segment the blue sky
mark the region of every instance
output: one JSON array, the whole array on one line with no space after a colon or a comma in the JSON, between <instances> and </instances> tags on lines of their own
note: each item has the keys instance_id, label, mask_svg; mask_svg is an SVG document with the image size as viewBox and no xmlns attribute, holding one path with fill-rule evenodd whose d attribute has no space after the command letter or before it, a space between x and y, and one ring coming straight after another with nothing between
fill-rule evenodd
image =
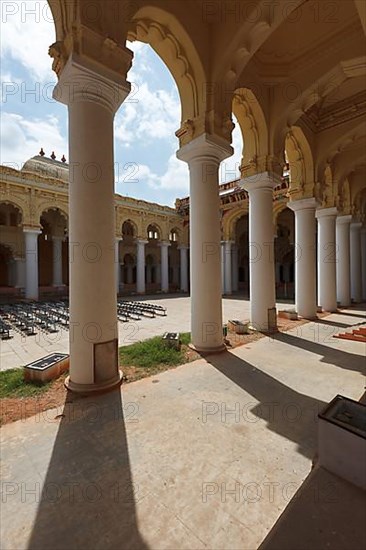
<instances>
[{"instance_id":1,"label":"blue sky","mask_svg":"<svg viewBox=\"0 0 366 550\"><path fill-rule=\"evenodd\" d=\"M27 159L37 154L42 146L48 157L53 150L59 160L64 153L68 159L67 120L67 107L52 100L52 91L57 79L51 68L52 61L47 52L49 45L55 41L54 25L46 1L13 1L2 0L1 5L2 34L1 39L1 91L2 101L0 162L20 169ZM127 44L135 53L133 64L127 78L133 84L134 94L131 99L127 98L116 114L115 131L116 193L169 205L174 205L175 198L188 195L189 181L187 165L177 159L175 154L179 145L174 133L179 128L181 111L178 92L174 81L165 65L148 45L137 43ZM240 130L236 128L233 135L234 155L222 164L221 181L233 179L233 173L238 174L241 143Z\"/></svg>"}]
</instances>

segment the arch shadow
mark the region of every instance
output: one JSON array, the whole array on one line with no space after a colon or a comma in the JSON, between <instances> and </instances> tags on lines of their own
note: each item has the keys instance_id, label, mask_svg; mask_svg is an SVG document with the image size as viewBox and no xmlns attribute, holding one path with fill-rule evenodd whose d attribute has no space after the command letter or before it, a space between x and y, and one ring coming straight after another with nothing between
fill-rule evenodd
<instances>
[{"instance_id":1,"label":"arch shadow","mask_svg":"<svg viewBox=\"0 0 366 550\"><path fill-rule=\"evenodd\" d=\"M324 402L296 391L249 363L227 351L220 354L205 358L215 368L260 402L247 411L266 421L268 429L296 443L298 447L298 452L309 459L313 459L317 448L317 416L320 410L325 406Z\"/></svg>"},{"instance_id":2,"label":"arch shadow","mask_svg":"<svg viewBox=\"0 0 366 550\"><path fill-rule=\"evenodd\" d=\"M366 361L364 356L351 353L340 350L312 341L306 340L285 332L280 332L273 336L274 339L299 348L317 355L323 356L320 362L329 364L348 370L358 372L364 376L366 375ZM332 338L332 334L328 333L324 338Z\"/></svg>"},{"instance_id":3,"label":"arch shadow","mask_svg":"<svg viewBox=\"0 0 366 550\"><path fill-rule=\"evenodd\" d=\"M132 481L122 401L120 390L115 391L93 398L76 399L68 395L55 441L38 508L36 517L28 546L28 550L59 550L79 548L107 549L114 550L118 548L147 550L147 546L139 534L135 509L135 488Z\"/></svg>"}]
</instances>

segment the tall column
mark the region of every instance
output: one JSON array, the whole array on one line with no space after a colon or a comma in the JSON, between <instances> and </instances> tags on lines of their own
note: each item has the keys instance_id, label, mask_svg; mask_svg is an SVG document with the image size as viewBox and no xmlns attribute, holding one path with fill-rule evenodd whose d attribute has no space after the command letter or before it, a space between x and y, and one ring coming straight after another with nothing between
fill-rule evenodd
<instances>
[{"instance_id":1,"label":"tall column","mask_svg":"<svg viewBox=\"0 0 366 550\"><path fill-rule=\"evenodd\" d=\"M266 172L243 179L241 184L249 194L249 251L250 273L250 295L251 325L260 331L266 331L275 328L275 319L270 323L269 310L275 309L275 285L274 252L273 211L273 187L279 184L271 173Z\"/></svg>"},{"instance_id":2,"label":"tall column","mask_svg":"<svg viewBox=\"0 0 366 550\"><path fill-rule=\"evenodd\" d=\"M120 383L121 374L118 368L118 331L115 260L114 153L113 125L115 112L129 93L130 86L121 75L110 68L95 64L91 60L72 53L59 76L59 81L54 91L54 98L68 105L69 121L69 147L70 169L69 198L70 217L69 222L70 278L70 376L66 382L67 387L74 391L85 393L113 388ZM108 55L116 67L117 60L113 56L118 56L119 66L123 65L122 57L131 57L126 50L121 47L108 51Z\"/></svg>"},{"instance_id":3,"label":"tall column","mask_svg":"<svg viewBox=\"0 0 366 550\"><path fill-rule=\"evenodd\" d=\"M38 300L39 295L38 280L38 235L42 232L38 229L24 229L25 241L25 250L26 272L26 276L25 297L28 299Z\"/></svg>"},{"instance_id":4,"label":"tall column","mask_svg":"<svg viewBox=\"0 0 366 550\"><path fill-rule=\"evenodd\" d=\"M352 219L352 215L348 215L344 216L338 216L336 222L336 271L337 293L337 300L341 306L345 307L349 306L351 302L350 285L350 223Z\"/></svg>"},{"instance_id":5,"label":"tall column","mask_svg":"<svg viewBox=\"0 0 366 550\"><path fill-rule=\"evenodd\" d=\"M288 207L295 212L295 296L296 310L299 316L309 319L316 318L317 305L316 300L316 227L315 211L317 206L315 198L308 198L289 202Z\"/></svg>"},{"instance_id":6,"label":"tall column","mask_svg":"<svg viewBox=\"0 0 366 550\"><path fill-rule=\"evenodd\" d=\"M362 227L361 232L361 267L362 287L362 301L366 301L366 227Z\"/></svg>"},{"instance_id":7,"label":"tall column","mask_svg":"<svg viewBox=\"0 0 366 550\"><path fill-rule=\"evenodd\" d=\"M115 259L114 257L115 265L115 273L116 287L116 291L117 295L119 294L120 290L121 278L120 274L121 268L120 269L119 248L119 243L120 243L122 239L116 236L115 241Z\"/></svg>"},{"instance_id":8,"label":"tall column","mask_svg":"<svg viewBox=\"0 0 366 550\"><path fill-rule=\"evenodd\" d=\"M63 285L62 276L62 247L63 237L59 236L52 236L53 248L53 287L59 287Z\"/></svg>"},{"instance_id":9,"label":"tall column","mask_svg":"<svg viewBox=\"0 0 366 550\"><path fill-rule=\"evenodd\" d=\"M233 244L232 249L232 288L233 292L237 292L239 288L238 259L238 248L236 244Z\"/></svg>"},{"instance_id":10,"label":"tall column","mask_svg":"<svg viewBox=\"0 0 366 550\"><path fill-rule=\"evenodd\" d=\"M232 260L231 256L232 248L232 241L225 241L224 248L225 253L224 256L224 267L225 279L224 277L225 283L225 295L232 295Z\"/></svg>"},{"instance_id":11,"label":"tall column","mask_svg":"<svg viewBox=\"0 0 366 550\"><path fill-rule=\"evenodd\" d=\"M185 245L181 245L179 246L180 254L180 290L183 292L188 292L188 264L187 253L188 247Z\"/></svg>"},{"instance_id":12,"label":"tall column","mask_svg":"<svg viewBox=\"0 0 366 550\"><path fill-rule=\"evenodd\" d=\"M148 242L147 240L137 239L137 278L136 287L137 293L141 294L145 294L145 246Z\"/></svg>"},{"instance_id":13,"label":"tall column","mask_svg":"<svg viewBox=\"0 0 366 550\"><path fill-rule=\"evenodd\" d=\"M221 268L221 292L223 296L225 293L225 242L221 240L221 250L220 254Z\"/></svg>"},{"instance_id":14,"label":"tall column","mask_svg":"<svg viewBox=\"0 0 366 550\"><path fill-rule=\"evenodd\" d=\"M350 253L351 275L351 298L354 302L358 303L362 301L362 289L361 244L361 230L362 224L358 222L355 222L350 224Z\"/></svg>"},{"instance_id":15,"label":"tall column","mask_svg":"<svg viewBox=\"0 0 366 550\"><path fill-rule=\"evenodd\" d=\"M170 243L164 241L159 243L161 251L161 292L169 292L169 275L168 252L168 248L170 245Z\"/></svg>"},{"instance_id":16,"label":"tall column","mask_svg":"<svg viewBox=\"0 0 366 550\"><path fill-rule=\"evenodd\" d=\"M25 285L25 263L23 258L15 257L14 259L15 265L15 269L14 284L15 288L23 288Z\"/></svg>"},{"instance_id":17,"label":"tall column","mask_svg":"<svg viewBox=\"0 0 366 550\"><path fill-rule=\"evenodd\" d=\"M205 352L225 350L223 342L221 290L221 267L219 199L219 190L218 175L220 162L232 154L233 150L226 141L216 136L204 134L185 145L178 151L177 157L189 163L190 179L190 241L191 327L192 345L199 351Z\"/></svg>"},{"instance_id":18,"label":"tall column","mask_svg":"<svg viewBox=\"0 0 366 550\"><path fill-rule=\"evenodd\" d=\"M335 227L337 212L337 208L324 208L316 210L316 217L318 221L318 304L324 311L333 312L337 310L336 277L336 238Z\"/></svg>"}]
</instances>

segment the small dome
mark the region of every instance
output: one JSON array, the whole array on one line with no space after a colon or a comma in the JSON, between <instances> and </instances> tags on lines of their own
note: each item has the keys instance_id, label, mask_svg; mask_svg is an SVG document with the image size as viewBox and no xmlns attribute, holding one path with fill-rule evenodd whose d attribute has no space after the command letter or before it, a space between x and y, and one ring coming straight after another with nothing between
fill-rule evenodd
<instances>
[{"instance_id":1,"label":"small dome","mask_svg":"<svg viewBox=\"0 0 366 550\"><path fill-rule=\"evenodd\" d=\"M56 160L39 155L37 155L26 161L20 171L25 172L33 173L46 178L53 178L61 180L68 183L69 181L69 166L67 163Z\"/></svg>"}]
</instances>

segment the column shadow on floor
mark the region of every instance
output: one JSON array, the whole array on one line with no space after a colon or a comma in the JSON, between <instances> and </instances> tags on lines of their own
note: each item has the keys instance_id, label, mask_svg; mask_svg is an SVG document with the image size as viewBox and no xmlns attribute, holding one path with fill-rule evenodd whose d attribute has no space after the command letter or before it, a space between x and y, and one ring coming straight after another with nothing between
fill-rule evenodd
<instances>
[{"instance_id":1,"label":"column shadow on floor","mask_svg":"<svg viewBox=\"0 0 366 550\"><path fill-rule=\"evenodd\" d=\"M339 311L336 313L343 316L348 316L356 318L358 318L362 319L365 324L366 322L366 315L361 315L356 313L352 313L351 310L346 311L348 312L343 311Z\"/></svg>"},{"instance_id":2,"label":"column shadow on floor","mask_svg":"<svg viewBox=\"0 0 366 550\"><path fill-rule=\"evenodd\" d=\"M292 389L244 360L229 352L223 352L222 354L209 357L205 359L219 371L259 402L257 405L249 408L248 412L266 421L268 429L298 444L298 452L310 459L314 457L317 446L317 428L318 414L326 404L322 401L300 393Z\"/></svg>"},{"instance_id":3,"label":"column shadow on floor","mask_svg":"<svg viewBox=\"0 0 366 550\"><path fill-rule=\"evenodd\" d=\"M135 509L135 499L138 492L132 481L121 394L119 389L104 395L82 399L72 402L70 398L66 402L43 487L42 493L28 547L29 550L76 550L93 549L114 550L118 548L144 550L148 548L139 533Z\"/></svg>"},{"instance_id":4,"label":"column shadow on floor","mask_svg":"<svg viewBox=\"0 0 366 550\"><path fill-rule=\"evenodd\" d=\"M321 356L320 362L336 366L348 370L358 372L364 376L366 375L366 360L364 356L347 352L312 341L306 340L288 333L289 332L279 332L273 336L274 340L280 341L287 344ZM361 351L362 343L358 342ZM326 337L333 337L328 335Z\"/></svg>"},{"instance_id":5,"label":"column shadow on floor","mask_svg":"<svg viewBox=\"0 0 366 550\"><path fill-rule=\"evenodd\" d=\"M349 324L340 322L339 321L327 320L323 318L318 318L315 322L321 324L334 327L344 328L351 329L349 328L360 326L364 324L362 321L357 321L354 323L350 322Z\"/></svg>"}]
</instances>

